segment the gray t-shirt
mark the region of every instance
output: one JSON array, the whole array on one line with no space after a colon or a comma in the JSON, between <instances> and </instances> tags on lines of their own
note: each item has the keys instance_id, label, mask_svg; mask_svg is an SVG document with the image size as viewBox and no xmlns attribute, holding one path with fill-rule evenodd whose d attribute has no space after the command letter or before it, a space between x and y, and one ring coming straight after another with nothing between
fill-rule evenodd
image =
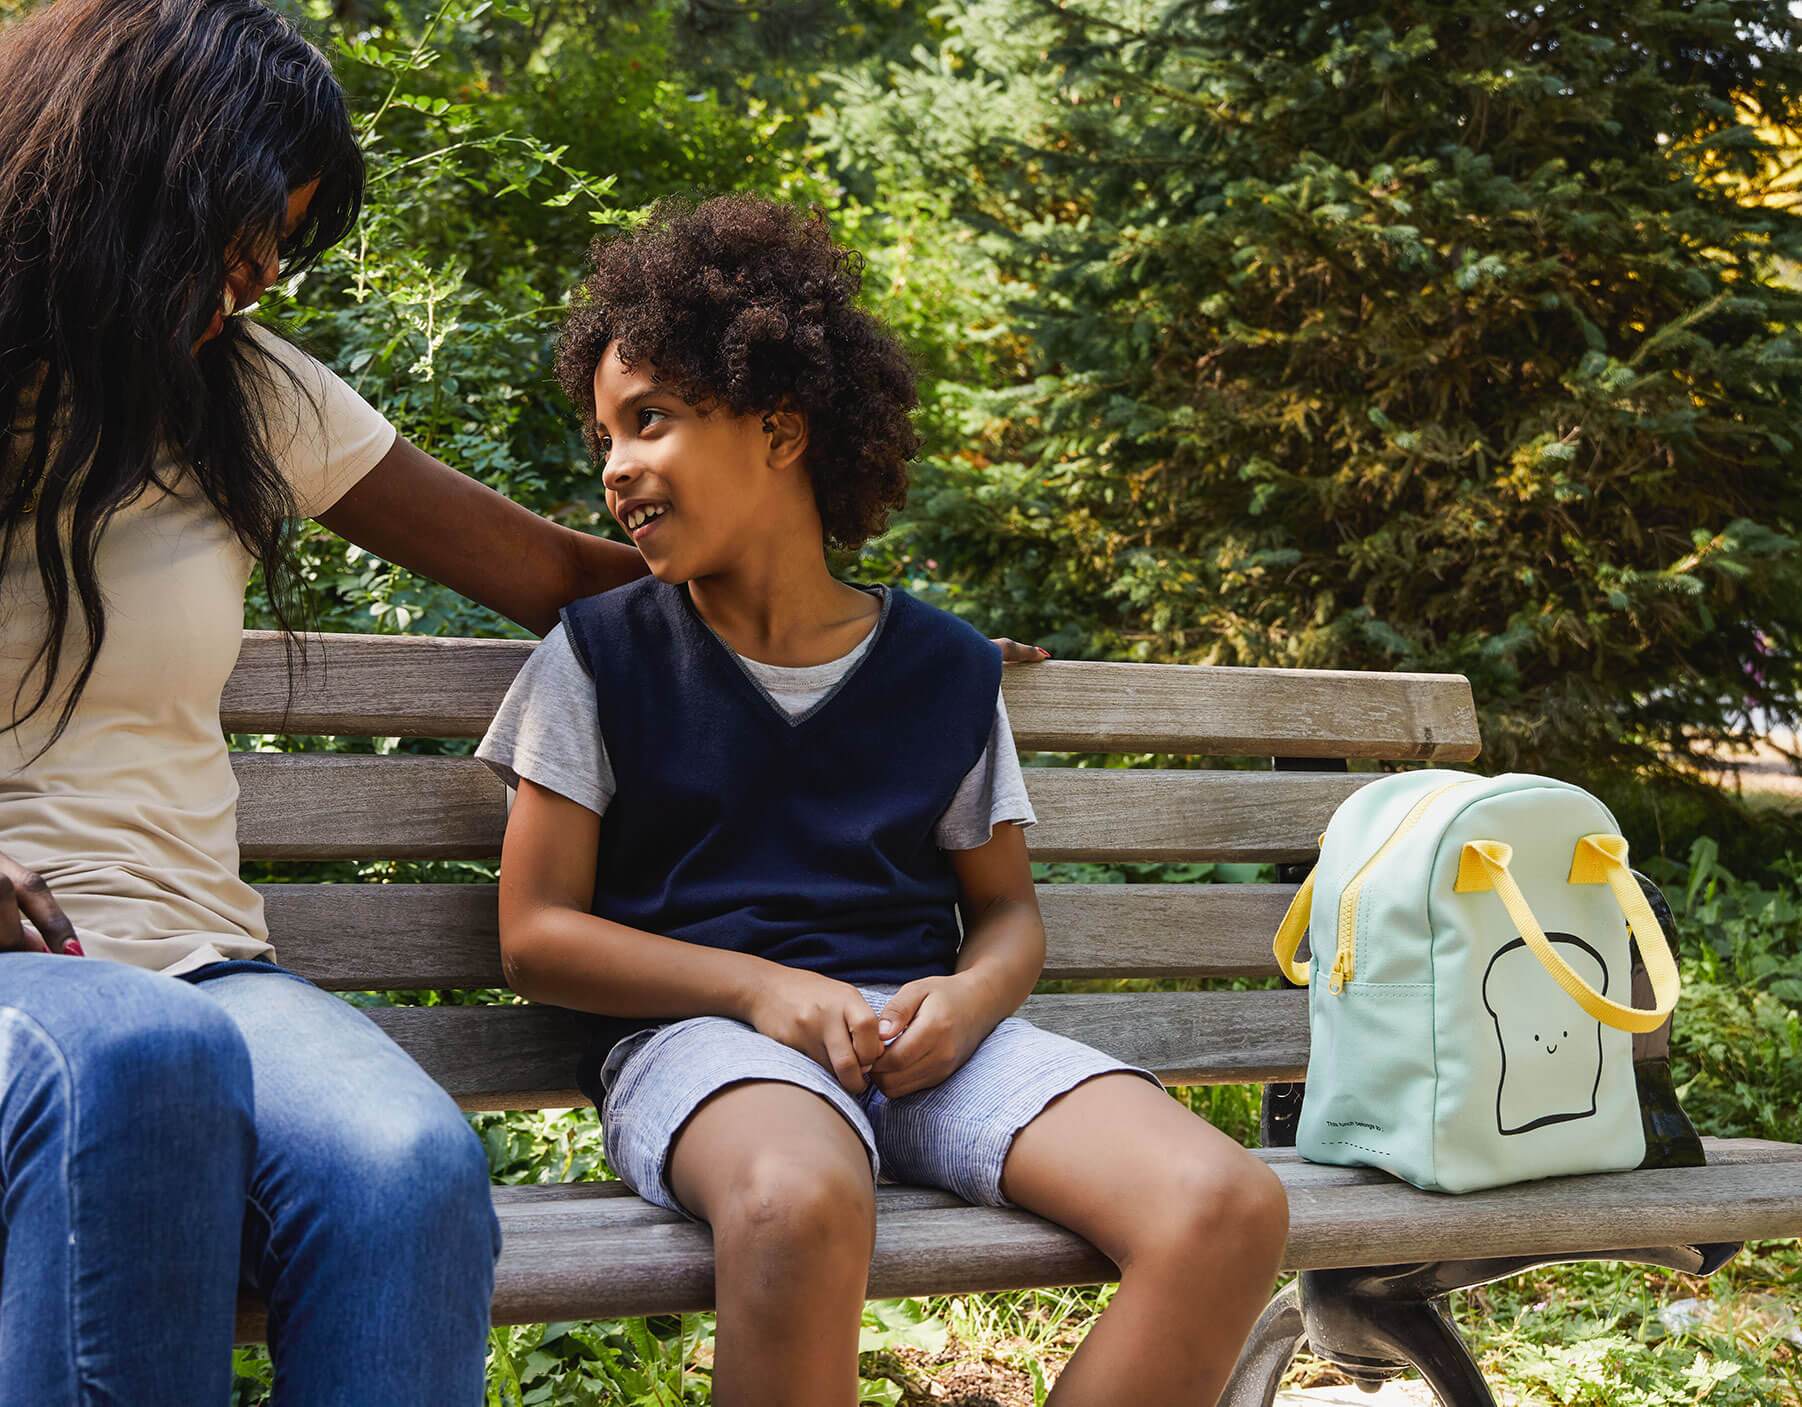
<instances>
[{"instance_id":1,"label":"gray t-shirt","mask_svg":"<svg viewBox=\"0 0 1802 1407\"><path fill-rule=\"evenodd\" d=\"M475 755L489 765L508 787L508 806L521 777L602 815L617 787L596 716L593 683L559 624L539 643L515 679ZM936 826L936 841L942 850L972 849L989 841L994 824L1006 823L1035 824L1002 698L998 691L994 724L985 750L964 778ZM872 644L875 628L851 652L828 663L801 667L775 666L737 655L745 669L793 717L830 692Z\"/></svg>"}]
</instances>

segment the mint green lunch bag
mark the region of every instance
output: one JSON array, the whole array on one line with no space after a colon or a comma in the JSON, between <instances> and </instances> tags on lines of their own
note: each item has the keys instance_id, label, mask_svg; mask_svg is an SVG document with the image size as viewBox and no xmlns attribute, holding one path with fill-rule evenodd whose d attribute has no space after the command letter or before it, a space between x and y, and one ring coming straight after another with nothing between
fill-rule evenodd
<instances>
[{"instance_id":1,"label":"mint green lunch bag","mask_svg":"<svg viewBox=\"0 0 1802 1407\"><path fill-rule=\"evenodd\" d=\"M1680 977L1661 928L1627 865L1627 844L1608 808L1578 786L1524 773L1485 778L1441 769L1391 774L1359 790L1338 807L1322 839L1318 863L1294 900L1274 943L1279 965L1290 980L1309 987L1311 1045L1296 1147L1311 1162L1379 1167L1421 1188L1457 1193L1550 1176L1635 1168L1647 1152L1633 1066L1632 1033L1655 1030L1675 1008ZM1629 931L1640 947L1656 1006L1632 1007ZM1303 935L1309 938L1311 961L1295 961ZM1310 966L1328 975L1309 984Z\"/></svg>"}]
</instances>

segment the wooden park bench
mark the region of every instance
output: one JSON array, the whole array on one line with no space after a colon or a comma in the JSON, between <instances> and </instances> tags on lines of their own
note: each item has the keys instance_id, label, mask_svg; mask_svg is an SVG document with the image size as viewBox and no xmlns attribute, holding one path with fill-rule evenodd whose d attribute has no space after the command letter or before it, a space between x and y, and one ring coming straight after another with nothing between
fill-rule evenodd
<instances>
[{"instance_id":1,"label":"wooden park bench","mask_svg":"<svg viewBox=\"0 0 1802 1407\"><path fill-rule=\"evenodd\" d=\"M1493 1399L1443 1309L1444 1294L1553 1261L1612 1258L1711 1273L1746 1240L1802 1236L1802 1146L1755 1140L1693 1139L1668 1090L1668 1028L1635 1041L1660 1166L1452 1196L1423 1192L1376 1171L1309 1165L1290 1150L1308 1051L1305 992L1271 989L1034 995L1025 1015L1155 1071L1168 1083L1264 1082L1263 1155L1286 1183L1291 1222L1284 1267L1302 1272L1265 1310L1223 1402L1269 1405L1284 1366L1302 1343L1369 1385L1412 1365L1451 1407L1492 1407ZM1347 771L1346 759L1458 764L1478 756L1479 738L1468 682L1447 676L1055 662L1006 670L1005 699L1022 752L1149 753L1259 759L1236 769L1028 768L1038 825L1027 834L1038 861L1269 861L1288 868L1279 884L1052 884L1038 890L1049 942L1045 978L1275 978L1270 938L1334 806L1376 773ZM503 787L473 758L384 754L236 754L242 855L253 860L494 859L505 824ZM713 1302L709 1230L645 1203L615 1181L494 1189L505 1237L493 1310L501 1324L702 1310ZM287 680L280 638L252 632L222 704L228 732L477 738L530 650L530 642L326 636L286 716ZM504 987L491 884L272 884L263 890L280 960L325 987L344 991ZM869 1293L882 1297L1092 1283L1116 1279L1116 1267L1074 1234L1020 1211L972 1207L937 1189L882 1185ZM469 1110L574 1106L575 1031L568 1014L539 1005L378 1008L371 1015ZM240 1332L260 1336L261 1315L248 1305Z\"/></svg>"}]
</instances>

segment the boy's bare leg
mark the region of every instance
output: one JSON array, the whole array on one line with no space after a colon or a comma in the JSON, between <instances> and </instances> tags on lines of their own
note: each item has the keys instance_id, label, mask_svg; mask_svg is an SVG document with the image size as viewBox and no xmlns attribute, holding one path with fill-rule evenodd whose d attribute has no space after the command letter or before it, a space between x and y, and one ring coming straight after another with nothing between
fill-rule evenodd
<instances>
[{"instance_id":1,"label":"boy's bare leg","mask_svg":"<svg viewBox=\"0 0 1802 1407\"><path fill-rule=\"evenodd\" d=\"M725 1088L701 1106L677 1135L668 1165L669 1185L683 1205L712 1225L715 1246L717 1324L713 1396L716 1407L852 1407L856 1400L857 1346L874 1238L874 1189L868 1153L857 1133L825 1099L796 1085L756 1080Z\"/></svg>"},{"instance_id":2,"label":"boy's bare leg","mask_svg":"<svg viewBox=\"0 0 1802 1407\"><path fill-rule=\"evenodd\" d=\"M1017 1135L1003 1169L1002 1192L1016 1204L1078 1232L1119 1265L1123 1278L1109 1306L1064 1370L1048 1402L1058 1407L1145 1402L1181 1407L1213 1407L1273 1284L1287 1232L1287 1204L1280 1180L1249 1152L1140 1077L1118 1072L1088 1080L1054 1101Z\"/></svg>"}]
</instances>

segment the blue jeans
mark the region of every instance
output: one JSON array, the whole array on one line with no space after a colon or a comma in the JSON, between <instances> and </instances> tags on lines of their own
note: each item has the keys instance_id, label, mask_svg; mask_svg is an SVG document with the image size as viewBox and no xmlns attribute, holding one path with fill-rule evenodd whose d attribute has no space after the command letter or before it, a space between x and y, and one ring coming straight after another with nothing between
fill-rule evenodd
<instances>
[{"instance_id":1,"label":"blue jeans","mask_svg":"<svg viewBox=\"0 0 1802 1407\"><path fill-rule=\"evenodd\" d=\"M195 985L96 959L13 953L0 955L0 1407L103 1403L148 1407L211 1407L228 1402L235 1301L241 1284L266 1299L278 1404L476 1404L481 1401L494 1261L500 1242L483 1150L450 1098L360 1012L300 979L275 971L238 970Z\"/></svg>"}]
</instances>

